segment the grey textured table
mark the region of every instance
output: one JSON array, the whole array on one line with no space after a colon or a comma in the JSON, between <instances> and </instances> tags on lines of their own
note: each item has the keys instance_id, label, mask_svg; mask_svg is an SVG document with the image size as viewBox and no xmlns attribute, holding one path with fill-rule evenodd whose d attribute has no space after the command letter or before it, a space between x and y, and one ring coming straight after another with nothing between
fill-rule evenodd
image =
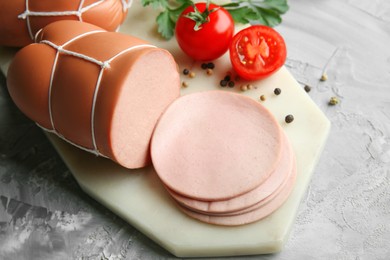
<instances>
[{"instance_id":1,"label":"grey textured table","mask_svg":"<svg viewBox=\"0 0 390 260\"><path fill-rule=\"evenodd\" d=\"M290 10L284 17L283 23L276 28L285 36L288 47L287 66L302 86L309 85L313 88L309 95L332 121L332 129L326 146L301 206L289 240L282 253L271 255L247 257L258 259L390 259L390 44L390 0L343 0L296 0L290 2ZM19 112L8 96L4 75L0 75L0 259L157 259L174 257L142 234L84 194L41 130ZM339 97L340 104L329 107L328 102L331 96ZM329 76L327 81L318 81L324 71Z\"/></svg>"}]
</instances>

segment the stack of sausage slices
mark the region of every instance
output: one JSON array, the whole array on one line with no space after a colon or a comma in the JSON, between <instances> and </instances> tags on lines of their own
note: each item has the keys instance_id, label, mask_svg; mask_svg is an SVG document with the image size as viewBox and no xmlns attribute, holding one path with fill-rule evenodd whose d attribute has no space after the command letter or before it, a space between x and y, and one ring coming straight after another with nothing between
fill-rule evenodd
<instances>
[{"instance_id":1,"label":"stack of sausage slices","mask_svg":"<svg viewBox=\"0 0 390 260\"><path fill-rule=\"evenodd\" d=\"M156 171L170 195L175 200L182 211L191 217L208 223L232 226L254 222L267 216L276 210L286 201L294 186L297 172L293 150L285 134L271 113L256 101L242 95L218 91L207 91L181 97L172 103L161 117L155 129L151 145L152 160Z\"/></svg>"}]
</instances>

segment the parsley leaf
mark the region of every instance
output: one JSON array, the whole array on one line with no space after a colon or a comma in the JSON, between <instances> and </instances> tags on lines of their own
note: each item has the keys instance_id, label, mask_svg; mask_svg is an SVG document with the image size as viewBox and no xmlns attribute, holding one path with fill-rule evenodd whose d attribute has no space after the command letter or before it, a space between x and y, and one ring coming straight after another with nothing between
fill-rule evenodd
<instances>
[{"instance_id":1,"label":"parsley leaf","mask_svg":"<svg viewBox=\"0 0 390 260\"><path fill-rule=\"evenodd\" d=\"M180 15L184 10L184 9L194 3L190 0L177 0L172 3L172 1L166 0L141 0L142 5L145 6L151 5L155 9L160 9L161 11L159 15L157 16L156 21L158 25L158 31L164 38L168 40L172 38L174 34L175 25L177 20Z\"/></svg>"},{"instance_id":2,"label":"parsley leaf","mask_svg":"<svg viewBox=\"0 0 390 260\"><path fill-rule=\"evenodd\" d=\"M161 7L164 8L168 6L168 1L166 0L141 0L141 2L144 7L150 5L154 8L156 9Z\"/></svg>"},{"instance_id":3,"label":"parsley leaf","mask_svg":"<svg viewBox=\"0 0 390 260\"><path fill-rule=\"evenodd\" d=\"M236 0L232 0L232 3L222 5L225 9L229 11L235 21L244 24L248 23L255 24L262 24L273 27L281 23L282 22L281 15L287 12L289 8L286 0Z\"/></svg>"},{"instance_id":4,"label":"parsley leaf","mask_svg":"<svg viewBox=\"0 0 390 260\"><path fill-rule=\"evenodd\" d=\"M175 22L172 19L169 13L169 11L163 11L157 16L156 21L158 25L158 31L164 38L169 39L173 37L174 33Z\"/></svg>"}]
</instances>

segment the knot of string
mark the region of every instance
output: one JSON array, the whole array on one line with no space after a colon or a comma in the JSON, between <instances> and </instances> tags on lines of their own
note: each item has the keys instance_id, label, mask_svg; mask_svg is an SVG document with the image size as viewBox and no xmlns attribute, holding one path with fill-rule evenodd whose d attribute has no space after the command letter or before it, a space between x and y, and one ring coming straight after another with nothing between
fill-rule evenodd
<instances>
[{"instance_id":1,"label":"knot of string","mask_svg":"<svg viewBox=\"0 0 390 260\"><path fill-rule=\"evenodd\" d=\"M101 68L103 69L110 68L110 61L106 61L102 62Z\"/></svg>"},{"instance_id":2,"label":"knot of string","mask_svg":"<svg viewBox=\"0 0 390 260\"><path fill-rule=\"evenodd\" d=\"M30 14L30 11L29 10L25 10L22 14L18 15L18 18L21 19L25 20Z\"/></svg>"}]
</instances>

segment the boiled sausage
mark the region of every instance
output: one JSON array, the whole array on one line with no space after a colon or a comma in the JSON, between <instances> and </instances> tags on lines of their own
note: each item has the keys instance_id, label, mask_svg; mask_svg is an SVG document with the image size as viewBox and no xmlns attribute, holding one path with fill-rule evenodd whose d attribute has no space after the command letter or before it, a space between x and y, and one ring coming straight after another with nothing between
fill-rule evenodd
<instances>
[{"instance_id":1,"label":"boiled sausage","mask_svg":"<svg viewBox=\"0 0 390 260\"><path fill-rule=\"evenodd\" d=\"M263 183L276 168L281 157L282 141L282 130L273 115L264 107L254 100L241 95L218 91L208 91L184 96L174 102L163 114L156 127L152 142L152 153L153 163L160 178L168 188L181 195L198 200L211 201L226 200L248 192Z\"/></svg>"},{"instance_id":2,"label":"boiled sausage","mask_svg":"<svg viewBox=\"0 0 390 260\"><path fill-rule=\"evenodd\" d=\"M282 156L277 167L264 182L254 189L239 196L225 200L215 201L202 201L189 198L176 193L168 189L169 192L173 198L185 207L197 212L209 214L237 214L243 211L250 211L250 209L257 208L271 200L278 194L290 175L293 164L293 160L294 158L292 148L285 134L283 134L282 152Z\"/></svg>"},{"instance_id":3,"label":"boiled sausage","mask_svg":"<svg viewBox=\"0 0 390 260\"><path fill-rule=\"evenodd\" d=\"M219 91L205 91L181 97L172 103L160 118L152 138L151 150L153 163L157 173L166 188L183 212L196 219L213 224L224 225L241 225L256 221L269 215L281 206L287 199L293 188L297 172L294 153L291 145L286 135L270 112L258 102L242 95Z\"/></svg>"},{"instance_id":4,"label":"boiled sausage","mask_svg":"<svg viewBox=\"0 0 390 260\"><path fill-rule=\"evenodd\" d=\"M156 123L162 112L180 95L180 80L175 61L168 51L158 48L138 38L114 32L108 32L94 25L76 21L59 21L46 26L37 36L38 43L26 46L17 53L9 68L7 82L10 95L21 110L41 127L56 134L65 140L85 150L101 156L108 157L122 165L129 168L140 168L150 163L150 140Z\"/></svg>"},{"instance_id":5,"label":"boiled sausage","mask_svg":"<svg viewBox=\"0 0 390 260\"><path fill-rule=\"evenodd\" d=\"M42 28L53 22L61 20L76 20L91 23L110 31L116 30L126 17L127 10L132 0L0 0L0 45L9 46L24 46L33 42L35 34Z\"/></svg>"}]
</instances>

